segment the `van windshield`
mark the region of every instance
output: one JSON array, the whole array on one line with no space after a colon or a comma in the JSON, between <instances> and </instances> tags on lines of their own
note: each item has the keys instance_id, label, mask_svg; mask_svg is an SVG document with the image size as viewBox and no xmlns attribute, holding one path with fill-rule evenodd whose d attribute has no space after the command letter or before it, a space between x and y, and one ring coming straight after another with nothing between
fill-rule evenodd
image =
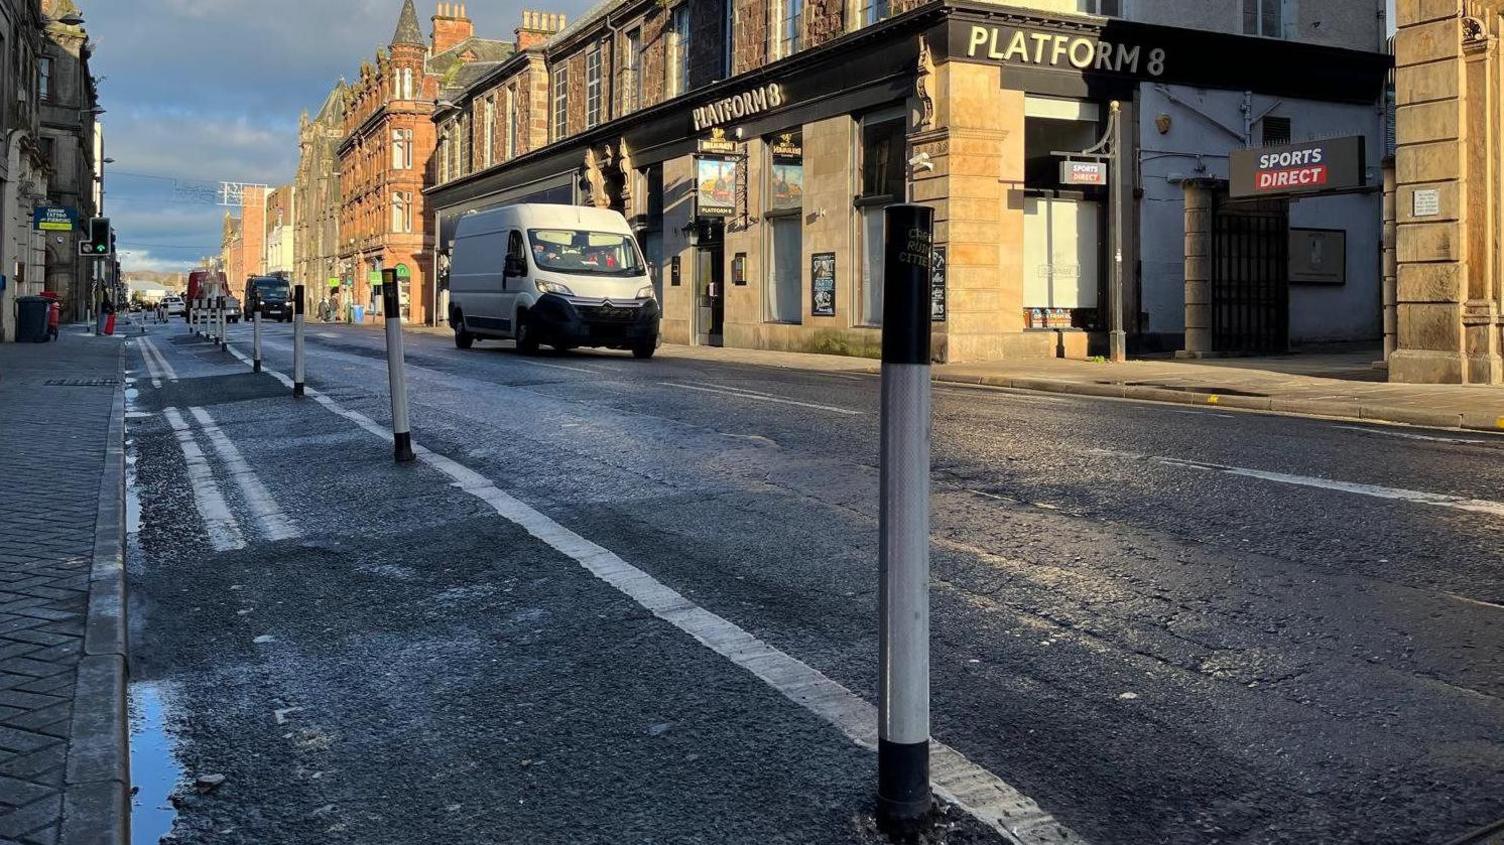
<instances>
[{"instance_id":1,"label":"van windshield","mask_svg":"<svg viewBox=\"0 0 1504 845\"><path fill-rule=\"evenodd\" d=\"M540 269L565 273L619 276L638 276L644 273L643 265L634 241L630 235L579 230L555 229L532 229L529 233L534 261Z\"/></svg>"},{"instance_id":2,"label":"van windshield","mask_svg":"<svg viewBox=\"0 0 1504 845\"><path fill-rule=\"evenodd\" d=\"M286 281L275 279L259 280L254 283L254 291L258 297L268 300L284 300L288 298L289 292L289 285Z\"/></svg>"}]
</instances>

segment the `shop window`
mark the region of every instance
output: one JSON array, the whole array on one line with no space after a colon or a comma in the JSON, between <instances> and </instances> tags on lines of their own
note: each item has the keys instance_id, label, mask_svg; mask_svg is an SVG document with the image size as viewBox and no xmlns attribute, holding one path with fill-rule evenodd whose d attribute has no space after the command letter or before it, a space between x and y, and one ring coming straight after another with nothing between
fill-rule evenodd
<instances>
[{"instance_id":1,"label":"shop window","mask_svg":"<svg viewBox=\"0 0 1504 845\"><path fill-rule=\"evenodd\" d=\"M860 138L861 185L856 203L859 219L860 265L857 316L859 324L875 326L881 325L884 252L884 207L904 201L907 120L904 112L899 109L868 115L862 120Z\"/></svg>"},{"instance_id":2,"label":"shop window","mask_svg":"<svg viewBox=\"0 0 1504 845\"><path fill-rule=\"evenodd\" d=\"M1245 34L1277 38L1284 38L1286 21L1294 17L1293 5L1296 0L1243 0Z\"/></svg>"},{"instance_id":3,"label":"shop window","mask_svg":"<svg viewBox=\"0 0 1504 845\"><path fill-rule=\"evenodd\" d=\"M774 135L765 142L768 152L766 217L768 221L767 280L765 287L768 321L785 323L798 323L802 321L803 259L803 171L802 132L794 131Z\"/></svg>"},{"instance_id":4,"label":"shop window","mask_svg":"<svg viewBox=\"0 0 1504 845\"><path fill-rule=\"evenodd\" d=\"M1081 151L1094 146L1102 136L1104 110L1098 104L1086 101L1030 96L1025 100L1025 176L1023 266L1023 303L1029 328L1060 328L1095 326L1103 281L1105 216L1106 189L1062 186L1058 152Z\"/></svg>"},{"instance_id":5,"label":"shop window","mask_svg":"<svg viewBox=\"0 0 1504 845\"><path fill-rule=\"evenodd\" d=\"M684 93L687 87L689 59L690 24L688 3L679 3L670 13L665 72L665 99L671 99Z\"/></svg>"},{"instance_id":6,"label":"shop window","mask_svg":"<svg viewBox=\"0 0 1504 845\"><path fill-rule=\"evenodd\" d=\"M555 66L552 75L553 103L552 140L557 141L564 139L567 134L568 100L568 66L562 62Z\"/></svg>"},{"instance_id":7,"label":"shop window","mask_svg":"<svg viewBox=\"0 0 1504 845\"><path fill-rule=\"evenodd\" d=\"M803 0L774 0L769 6L770 19L768 28L770 44L770 54L774 60L789 56L801 49L803 20Z\"/></svg>"},{"instance_id":8,"label":"shop window","mask_svg":"<svg viewBox=\"0 0 1504 845\"><path fill-rule=\"evenodd\" d=\"M1287 117L1265 116L1262 122L1262 141L1265 146L1290 144L1292 140L1292 120Z\"/></svg>"},{"instance_id":9,"label":"shop window","mask_svg":"<svg viewBox=\"0 0 1504 845\"><path fill-rule=\"evenodd\" d=\"M586 53L586 128L592 128L601 122L603 102L602 89L602 50L597 46Z\"/></svg>"}]
</instances>

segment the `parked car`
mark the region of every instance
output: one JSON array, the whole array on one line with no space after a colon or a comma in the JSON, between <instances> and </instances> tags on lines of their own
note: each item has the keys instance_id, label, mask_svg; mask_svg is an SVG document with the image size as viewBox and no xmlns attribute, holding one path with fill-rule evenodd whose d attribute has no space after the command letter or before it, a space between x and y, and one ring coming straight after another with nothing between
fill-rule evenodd
<instances>
[{"instance_id":1,"label":"parked car","mask_svg":"<svg viewBox=\"0 0 1504 845\"><path fill-rule=\"evenodd\" d=\"M659 342L661 311L640 250L625 218L615 211L578 206L539 204L516 204L465 216L459 220L451 264L449 321L458 347L465 349L481 338L513 338L520 353L531 354L543 343L564 351L576 347L602 347L631 350L636 358L651 359Z\"/></svg>"},{"instance_id":2,"label":"parked car","mask_svg":"<svg viewBox=\"0 0 1504 845\"><path fill-rule=\"evenodd\" d=\"M280 275L251 277L247 280L244 293L244 302L249 314L254 312L259 302L264 320L275 320L283 322L292 322L294 310L291 285L287 279Z\"/></svg>"}]
</instances>

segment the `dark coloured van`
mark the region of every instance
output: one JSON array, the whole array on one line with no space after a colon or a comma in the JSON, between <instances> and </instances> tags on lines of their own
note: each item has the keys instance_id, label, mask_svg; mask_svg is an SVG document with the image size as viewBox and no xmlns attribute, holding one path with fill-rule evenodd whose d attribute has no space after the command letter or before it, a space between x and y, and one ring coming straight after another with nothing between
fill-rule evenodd
<instances>
[{"instance_id":1,"label":"dark coloured van","mask_svg":"<svg viewBox=\"0 0 1504 845\"><path fill-rule=\"evenodd\" d=\"M247 320L255 312L255 308L260 305L264 319L291 323L293 316L292 289L289 280L280 276L259 276L249 278L246 284L243 300Z\"/></svg>"}]
</instances>

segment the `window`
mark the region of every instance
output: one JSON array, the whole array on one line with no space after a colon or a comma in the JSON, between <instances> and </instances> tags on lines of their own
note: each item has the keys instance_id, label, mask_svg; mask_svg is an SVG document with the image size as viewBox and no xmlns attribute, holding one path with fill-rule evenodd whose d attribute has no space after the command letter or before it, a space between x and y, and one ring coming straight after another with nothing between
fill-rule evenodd
<instances>
[{"instance_id":1,"label":"window","mask_svg":"<svg viewBox=\"0 0 1504 845\"><path fill-rule=\"evenodd\" d=\"M767 304L767 319L774 322L797 323L802 321L803 259L802 242L803 218L803 178L802 133L795 131L775 135L766 140L769 157L766 209L769 226L766 296Z\"/></svg>"},{"instance_id":2,"label":"window","mask_svg":"<svg viewBox=\"0 0 1504 845\"><path fill-rule=\"evenodd\" d=\"M671 10L667 46L665 92L665 98L669 99L682 95L687 89L690 33L688 3L680 3Z\"/></svg>"},{"instance_id":3,"label":"window","mask_svg":"<svg viewBox=\"0 0 1504 845\"><path fill-rule=\"evenodd\" d=\"M512 230L509 235L508 244L508 250L506 259L509 263L514 260L522 262L524 267L526 266L526 247L523 235L520 230Z\"/></svg>"},{"instance_id":4,"label":"window","mask_svg":"<svg viewBox=\"0 0 1504 845\"><path fill-rule=\"evenodd\" d=\"M874 24L884 19L890 15L890 0L857 0L857 13L855 20L857 26L866 26Z\"/></svg>"},{"instance_id":5,"label":"window","mask_svg":"<svg viewBox=\"0 0 1504 845\"><path fill-rule=\"evenodd\" d=\"M1286 6L1295 0L1243 0L1244 14L1244 34L1278 38L1283 37L1286 18L1294 15L1287 15Z\"/></svg>"},{"instance_id":6,"label":"window","mask_svg":"<svg viewBox=\"0 0 1504 845\"><path fill-rule=\"evenodd\" d=\"M394 129L392 135L392 168L397 169L411 169L413 165L413 131L409 129Z\"/></svg>"},{"instance_id":7,"label":"window","mask_svg":"<svg viewBox=\"0 0 1504 845\"><path fill-rule=\"evenodd\" d=\"M557 141L563 139L567 133L568 99L568 70L567 65L561 63L554 68L552 84L553 88L553 121L552 132L553 140Z\"/></svg>"},{"instance_id":8,"label":"window","mask_svg":"<svg viewBox=\"0 0 1504 845\"><path fill-rule=\"evenodd\" d=\"M588 51L586 57L586 128L592 128L601 122L603 100L602 93L602 51L599 45Z\"/></svg>"},{"instance_id":9,"label":"window","mask_svg":"<svg viewBox=\"0 0 1504 845\"><path fill-rule=\"evenodd\" d=\"M402 81L403 99L410 100L415 98L414 74L412 68L405 68L401 71L402 77Z\"/></svg>"},{"instance_id":10,"label":"window","mask_svg":"<svg viewBox=\"0 0 1504 845\"><path fill-rule=\"evenodd\" d=\"M629 276L642 275L644 268L631 235L581 230L549 230L531 229L529 233L535 264L539 269L582 275Z\"/></svg>"},{"instance_id":11,"label":"window","mask_svg":"<svg viewBox=\"0 0 1504 845\"><path fill-rule=\"evenodd\" d=\"M38 63L38 76L39 96L42 101L50 101L52 94L52 58L43 56Z\"/></svg>"},{"instance_id":12,"label":"window","mask_svg":"<svg viewBox=\"0 0 1504 845\"><path fill-rule=\"evenodd\" d=\"M482 160L481 169L490 168L494 162L494 148L495 108L494 97L487 97L483 103L482 151L481 156Z\"/></svg>"},{"instance_id":13,"label":"window","mask_svg":"<svg viewBox=\"0 0 1504 845\"><path fill-rule=\"evenodd\" d=\"M770 54L775 59L786 57L798 51L801 47L803 0L776 0L769 6L770 16L769 36L771 41Z\"/></svg>"},{"instance_id":14,"label":"window","mask_svg":"<svg viewBox=\"0 0 1504 845\"><path fill-rule=\"evenodd\" d=\"M884 207L905 200L906 115L901 111L886 111L868 116L862 120L860 153L861 177L857 202L860 218L859 237L861 244L861 257L858 317L861 324L876 326L882 323L882 293L884 262Z\"/></svg>"},{"instance_id":15,"label":"window","mask_svg":"<svg viewBox=\"0 0 1504 845\"><path fill-rule=\"evenodd\" d=\"M451 171L453 155L453 135L451 126L445 126L439 141L439 168L438 181L442 183L449 181L452 177Z\"/></svg>"},{"instance_id":16,"label":"window","mask_svg":"<svg viewBox=\"0 0 1504 845\"><path fill-rule=\"evenodd\" d=\"M411 233L413 229L413 197L411 193L405 192L395 192L392 197L392 229L394 233Z\"/></svg>"},{"instance_id":17,"label":"window","mask_svg":"<svg viewBox=\"0 0 1504 845\"><path fill-rule=\"evenodd\" d=\"M628 114L639 108L642 85L641 64L641 29L634 29L626 33L624 43L624 53L622 57L621 94L620 98L621 114Z\"/></svg>"},{"instance_id":18,"label":"window","mask_svg":"<svg viewBox=\"0 0 1504 845\"><path fill-rule=\"evenodd\" d=\"M1263 120L1262 141L1265 146L1290 144L1292 140L1292 123L1289 117L1264 116Z\"/></svg>"},{"instance_id":19,"label":"window","mask_svg":"<svg viewBox=\"0 0 1504 845\"><path fill-rule=\"evenodd\" d=\"M517 155L517 121L516 90L515 86L506 88L505 97L505 119L504 158L509 160Z\"/></svg>"},{"instance_id":20,"label":"window","mask_svg":"<svg viewBox=\"0 0 1504 845\"><path fill-rule=\"evenodd\" d=\"M729 78L735 75L734 64L736 20L737 19L736 4L733 0L728 0L724 3L725 15L723 22L723 48L721 72L721 79Z\"/></svg>"},{"instance_id":21,"label":"window","mask_svg":"<svg viewBox=\"0 0 1504 845\"><path fill-rule=\"evenodd\" d=\"M1077 0L1079 12L1109 17L1123 17L1123 0Z\"/></svg>"}]
</instances>

